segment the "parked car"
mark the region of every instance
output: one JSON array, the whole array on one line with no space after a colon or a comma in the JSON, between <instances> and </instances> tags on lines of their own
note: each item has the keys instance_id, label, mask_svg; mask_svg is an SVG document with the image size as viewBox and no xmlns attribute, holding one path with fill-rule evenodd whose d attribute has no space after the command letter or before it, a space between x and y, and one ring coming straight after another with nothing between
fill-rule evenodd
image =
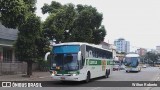
<instances>
[{"instance_id":1,"label":"parked car","mask_svg":"<svg viewBox=\"0 0 160 90\"><path fill-rule=\"evenodd\" d=\"M147 66L145 65L143 65L142 68L147 68Z\"/></svg>"},{"instance_id":2,"label":"parked car","mask_svg":"<svg viewBox=\"0 0 160 90\"><path fill-rule=\"evenodd\" d=\"M118 65L114 65L113 67L113 71L117 71L120 70L120 66Z\"/></svg>"}]
</instances>

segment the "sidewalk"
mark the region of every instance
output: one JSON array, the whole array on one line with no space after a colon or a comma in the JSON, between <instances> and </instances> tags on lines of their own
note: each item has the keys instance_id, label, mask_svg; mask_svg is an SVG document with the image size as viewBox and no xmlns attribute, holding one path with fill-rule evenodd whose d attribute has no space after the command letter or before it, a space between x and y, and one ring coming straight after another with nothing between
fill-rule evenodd
<instances>
[{"instance_id":1,"label":"sidewalk","mask_svg":"<svg viewBox=\"0 0 160 90\"><path fill-rule=\"evenodd\" d=\"M0 76L0 81L50 81L54 80L50 77L50 73L48 72L37 72L39 71L31 73L33 74L30 78L26 77L22 77L23 75L23 74L9 75L4 75Z\"/></svg>"}]
</instances>

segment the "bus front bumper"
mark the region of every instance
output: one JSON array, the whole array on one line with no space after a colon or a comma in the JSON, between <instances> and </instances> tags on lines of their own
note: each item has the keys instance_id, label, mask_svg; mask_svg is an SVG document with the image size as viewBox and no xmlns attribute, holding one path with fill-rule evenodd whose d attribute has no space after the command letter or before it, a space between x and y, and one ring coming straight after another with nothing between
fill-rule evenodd
<instances>
[{"instance_id":1,"label":"bus front bumper","mask_svg":"<svg viewBox=\"0 0 160 90\"><path fill-rule=\"evenodd\" d=\"M139 71L139 68L128 67L127 69L126 67L126 71Z\"/></svg>"},{"instance_id":2,"label":"bus front bumper","mask_svg":"<svg viewBox=\"0 0 160 90\"><path fill-rule=\"evenodd\" d=\"M79 77L81 76L78 75L74 76L70 76L60 75L62 76L51 75L51 78L53 78L53 80L62 81L82 81L83 79Z\"/></svg>"}]
</instances>

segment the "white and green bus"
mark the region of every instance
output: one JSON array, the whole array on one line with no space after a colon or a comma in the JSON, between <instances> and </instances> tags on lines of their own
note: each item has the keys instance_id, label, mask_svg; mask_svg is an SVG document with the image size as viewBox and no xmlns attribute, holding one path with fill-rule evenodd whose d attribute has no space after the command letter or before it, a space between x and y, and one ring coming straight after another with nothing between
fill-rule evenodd
<instances>
[{"instance_id":1,"label":"white and green bus","mask_svg":"<svg viewBox=\"0 0 160 90\"><path fill-rule=\"evenodd\" d=\"M113 68L113 66L112 51L110 50L104 49L98 45L90 44L86 43L74 42L68 42L70 43L65 43L57 44L53 45L52 51L45 54L45 60L47 60L47 58L50 54L50 64L51 62L50 68L51 76L54 80L69 81L81 81L85 80L87 83L90 79L94 78L104 76L107 78L108 78Z\"/></svg>"}]
</instances>

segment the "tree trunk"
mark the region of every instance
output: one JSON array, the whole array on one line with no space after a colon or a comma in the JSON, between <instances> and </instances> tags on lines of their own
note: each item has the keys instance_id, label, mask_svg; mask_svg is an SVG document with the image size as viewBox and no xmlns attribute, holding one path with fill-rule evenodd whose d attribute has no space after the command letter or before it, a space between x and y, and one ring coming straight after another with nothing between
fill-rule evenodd
<instances>
[{"instance_id":1,"label":"tree trunk","mask_svg":"<svg viewBox=\"0 0 160 90\"><path fill-rule=\"evenodd\" d=\"M29 78L32 74L32 61L30 59L27 63L27 76L29 76Z\"/></svg>"}]
</instances>

